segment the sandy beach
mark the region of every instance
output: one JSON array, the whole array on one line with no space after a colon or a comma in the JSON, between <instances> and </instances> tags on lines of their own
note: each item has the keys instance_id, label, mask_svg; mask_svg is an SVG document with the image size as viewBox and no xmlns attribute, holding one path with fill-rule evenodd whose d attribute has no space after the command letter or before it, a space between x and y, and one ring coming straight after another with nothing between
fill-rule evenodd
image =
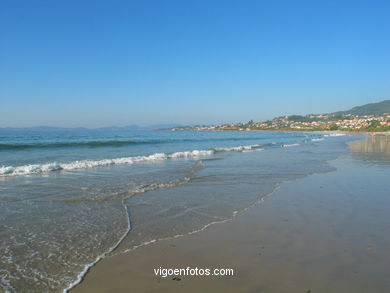
<instances>
[{"instance_id":1,"label":"sandy beach","mask_svg":"<svg viewBox=\"0 0 390 293\"><path fill-rule=\"evenodd\" d=\"M388 292L390 288L390 277L388 271L390 236L390 220L388 216L390 203L388 177L390 173L389 146L388 137L382 136L354 143L351 153L328 163L338 171L313 175L284 184L261 202L239 214L231 221L213 225L198 233L168 240L160 241L131 251L106 258L91 269L82 283L71 292L302 292L368 292ZM234 268L234 275L221 277L213 276L169 276L165 278L155 275L154 268Z\"/></svg>"}]
</instances>

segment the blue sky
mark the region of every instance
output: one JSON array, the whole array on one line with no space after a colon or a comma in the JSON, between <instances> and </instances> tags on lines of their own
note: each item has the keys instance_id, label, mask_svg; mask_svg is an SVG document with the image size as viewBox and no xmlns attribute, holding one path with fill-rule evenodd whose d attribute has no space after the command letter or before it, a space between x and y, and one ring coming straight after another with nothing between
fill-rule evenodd
<instances>
[{"instance_id":1,"label":"blue sky","mask_svg":"<svg viewBox=\"0 0 390 293\"><path fill-rule=\"evenodd\" d=\"M71 0L45 1L31 1L6 0L0 2L0 126L33 126L37 125L94 127L112 125L171 123L215 123L253 120L260 121L281 115L329 112L390 98L390 1L220 1L214 0L180 1L75 1Z\"/></svg>"}]
</instances>

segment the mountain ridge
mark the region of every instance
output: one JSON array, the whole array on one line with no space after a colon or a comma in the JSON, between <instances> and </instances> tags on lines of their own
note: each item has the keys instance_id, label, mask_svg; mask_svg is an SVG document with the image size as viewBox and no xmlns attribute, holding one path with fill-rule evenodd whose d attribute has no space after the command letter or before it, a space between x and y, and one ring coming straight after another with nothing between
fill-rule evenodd
<instances>
[{"instance_id":1,"label":"mountain ridge","mask_svg":"<svg viewBox=\"0 0 390 293\"><path fill-rule=\"evenodd\" d=\"M348 110L343 111L339 111L331 113L329 114L336 115L347 115L349 114L358 116L371 115L382 115L385 113L390 113L390 100L385 100L383 101L374 103L370 103L359 106L356 106Z\"/></svg>"}]
</instances>

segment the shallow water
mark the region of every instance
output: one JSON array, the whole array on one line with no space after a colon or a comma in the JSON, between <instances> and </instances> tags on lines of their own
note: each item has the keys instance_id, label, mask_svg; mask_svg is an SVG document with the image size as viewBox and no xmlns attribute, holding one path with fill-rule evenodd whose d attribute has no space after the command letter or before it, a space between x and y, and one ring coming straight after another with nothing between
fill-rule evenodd
<instances>
[{"instance_id":1,"label":"shallow water","mask_svg":"<svg viewBox=\"0 0 390 293\"><path fill-rule=\"evenodd\" d=\"M85 273L88 267L107 255L122 252L155 240L193 232L213 222L223 221L232 217L235 212L246 208L274 190L278 184L317 172L324 172L332 170L325 162L347 152L346 144L357 136L341 136L335 137L309 133L240 133L158 132L103 132L82 130L71 132L11 132L3 130L0 134L0 190L1 287L8 292L60 292L76 284Z\"/></svg>"},{"instance_id":2,"label":"shallow water","mask_svg":"<svg viewBox=\"0 0 390 293\"><path fill-rule=\"evenodd\" d=\"M390 135L373 134L369 136L363 140L356 141L349 147L352 151L352 156L356 159L360 160L360 161L368 164L385 165L390 165Z\"/></svg>"}]
</instances>

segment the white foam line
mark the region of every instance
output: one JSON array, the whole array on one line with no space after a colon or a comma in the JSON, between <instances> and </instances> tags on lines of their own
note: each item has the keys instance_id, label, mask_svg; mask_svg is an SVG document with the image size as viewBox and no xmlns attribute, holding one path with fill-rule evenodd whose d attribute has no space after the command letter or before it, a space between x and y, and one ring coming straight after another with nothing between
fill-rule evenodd
<instances>
[{"instance_id":1,"label":"white foam line","mask_svg":"<svg viewBox=\"0 0 390 293\"><path fill-rule=\"evenodd\" d=\"M335 137L342 136L346 136L346 134L342 133L329 133L331 134L326 134L323 136L328 137Z\"/></svg>"},{"instance_id":2,"label":"white foam line","mask_svg":"<svg viewBox=\"0 0 390 293\"><path fill-rule=\"evenodd\" d=\"M90 168L114 165L129 165L137 163L158 161L162 161L170 159L191 158L195 158L212 155L216 152L240 151L251 150L260 146L258 145L250 145L248 146L241 146L225 148L219 148L207 150L198 150L179 152L169 154L163 153L157 153L147 156L124 157L120 158L95 160L84 160L62 163L53 162L49 163L24 165L15 167L11 166L4 166L0 167L0 176L12 176L36 174L45 173L53 171L66 170L73 170Z\"/></svg>"},{"instance_id":3,"label":"white foam line","mask_svg":"<svg viewBox=\"0 0 390 293\"><path fill-rule=\"evenodd\" d=\"M297 143L293 143L295 144L284 144L283 147L295 147L301 145Z\"/></svg>"},{"instance_id":4,"label":"white foam line","mask_svg":"<svg viewBox=\"0 0 390 293\"><path fill-rule=\"evenodd\" d=\"M233 147L217 148L213 149L216 151L228 151L226 152L233 151L244 151L251 150L260 146L261 145L256 144L255 145L241 146Z\"/></svg>"},{"instance_id":5,"label":"white foam line","mask_svg":"<svg viewBox=\"0 0 390 293\"><path fill-rule=\"evenodd\" d=\"M102 259L117 248L123 240L129 233L131 229L131 224L129 218L128 207L125 205L123 200L122 199L122 204L124 207L126 212L127 222L127 229L120 239L110 248L105 252L99 255L94 261L89 264L87 264L84 268L77 276L76 280L69 285L68 287L63 290L63 293L66 293L73 288L79 284L84 278L90 269L92 267L95 265Z\"/></svg>"}]
</instances>

